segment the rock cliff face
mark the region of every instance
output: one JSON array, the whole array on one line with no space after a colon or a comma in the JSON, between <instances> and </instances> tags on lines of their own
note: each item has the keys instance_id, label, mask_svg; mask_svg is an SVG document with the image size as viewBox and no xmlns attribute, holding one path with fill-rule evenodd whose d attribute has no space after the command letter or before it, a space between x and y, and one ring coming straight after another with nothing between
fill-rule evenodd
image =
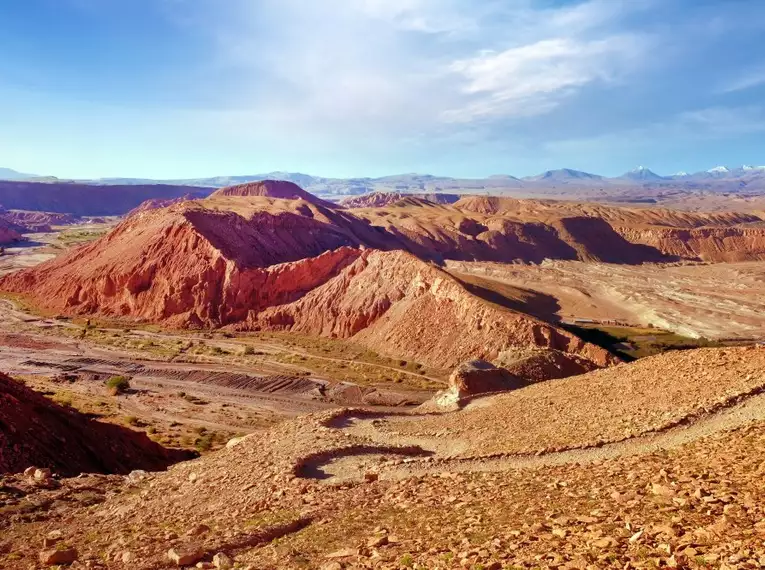
<instances>
[{"instance_id":1,"label":"rock cliff face","mask_svg":"<svg viewBox=\"0 0 765 570\"><path fill-rule=\"evenodd\" d=\"M93 421L74 410L60 406L5 375L0 373L0 473L20 472L31 466L48 468L61 475L75 476L82 472L113 473L126 473L134 469L160 470L177 461L188 459L192 456L187 452L166 449L152 441L144 434L111 424Z\"/></svg>"},{"instance_id":2,"label":"rock cliff face","mask_svg":"<svg viewBox=\"0 0 765 570\"><path fill-rule=\"evenodd\" d=\"M17 225L0 218L0 245L4 245L13 243L22 239L22 237L19 231L21 229Z\"/></svg>"},{"instance_id":3,"label":"rock cliff face","mask_svg":"<svg viewBox=\"0 0 765 570\"><path fill-rule=\"evenodd\" d=\"M562 255L548 256L563 259L597 260L616 263L628 263L675 258L686 259L698 259L714 262L757 260L765 259L765 221L755 214L730 212L714 213L690 213L657 208L622 208L593 204L474 196L461 199L454 206L461 210L505 220L523 219L528 223L535 220L557 229L557 235L577 251L573 258Z\"/></svg>"},{"instance_id":4,"label":"rock cliff face","mask_svg":"<svg viewBox=\"0 0 765 570\"><path fill-rule=\"evenodd\" d=\"M697 259L712 262L728 262L765 260L765 226L759 224L722 227L703 227L688 229L654 227L650 228L616 227L616 231L629 242L646 244L665 254L682 258Z\"/></svg>"}]
</instances>

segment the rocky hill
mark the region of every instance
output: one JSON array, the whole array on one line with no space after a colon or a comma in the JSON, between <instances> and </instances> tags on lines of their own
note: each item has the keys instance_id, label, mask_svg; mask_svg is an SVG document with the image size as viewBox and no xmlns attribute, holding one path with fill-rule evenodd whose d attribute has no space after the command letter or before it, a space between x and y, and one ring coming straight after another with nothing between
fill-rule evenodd
<instances>
[{"instance_id":1,"label":"rocky hill","mask_svg":"<svg viewBox=\"0 0 765 570\"><path fill-rule=\"evenodd\" d=\"M82 472L93 473L127 473L135 469L160 470L175 462L191 458L189 453L164 448L150 440L144 433L130 430L116 425L94 421L72 409L60 406L4 374L0 374L0 454L0 473L23 471L31 466L50 469L62 475L75 476Z\"/></svg>"},{"instance_id":2,"label":"rocky hill","mask_svg":"<svg viewBox=\"0 0 765 570\"><path fill-rule=\"evenodd\" d=\"M395 357L410 357L435 366L452 366L471 356L490 357L511 346L531 345L575 352L603 365L613 361L605 351L584 343L572 335L530 317L488 303L470 294L445 272L403 251L386 252L368 248L402 247L394 235L389 237L349 214L304 201L253 197L217 196L202 202L187 202L129 217L108 236L34 268L8 276L0 284L5 290L19 292L49 310L66 314L99 314L186 327L232 327L249 330L280 329L355 340Z\"/></svg>"},{"instance_id":3,"label":"rocky hill","mask_svg":"<svg viewBox=\"0 0 765 570\"><path fill-rule=\"evenodd\" d=\"M291 200L302 200L314 204L332 207L333 204L320 199L304 190L292 182L275 180L266 180L255 182L247 183L223 188L215 191L210 197L213 198L226 196L231 197L264 197Z\"/></svg>"},{"instance_id":4,"label":"rocky hill","mask_svg":"<svg viewBox=\"0 0 765 570\"><path fill-rule=\"evenodd\" d=\"M765 220L758 214L733 212L696 213L657 208L623 208L596 204L543 200L520 200L509 198L471 196L463 198L454 205L458 210L478 213L493 219L538 221L554 227L575 228L573 237L567 240L579 253L579 259L597 259L614 262L629 262L622 252L630 250L626 246L614 247L618 240L635 246L645 246L643 257L648 260L646 252L651 251L666 258L687 259L700 259L713 262L759 260L765 259ZM597 227L612 234L605 243L591 234ZM599 243L607 246L606 251L598 253L596 248ZM577 242L585 247L577 246Z\"/></svg>"},{"instance_id":5,"label":"rocky hill","mask_svg":"<svg viewBox=\"0 0 765 570\"><path fill-rule=\"evenodd\" d=\"M22 229L19 225L5 219L0 218L0 245L5 245L14 243L22 239L21 233Z\"/></svg>"},{"instance_id":6,"label":"rocky hill","mask_svg":"<svg viewBox=\"0 0 765 570\"><path fill-rule=\"evenodd\" d=\"M391 355L406 355L420 362L439 368L450 368L469 358L493 360L508 348L534 346L582 355L600 367L616 362L605 350L583 342L573 335L525 315L486 302L470 294L451 276L405 252L383 252L367 250L336 276L287 305L272 307L259 314L254 321L266 327L332 337L352 338L359 343Z\"/></svg>"},{"instance_id":7,"label":"rocky hill","mask_svg":"<svg viewBox=\"0 0 765 570\"><path fill-rule=\"evenodd\" d=\"M394 204L406 199L424 200L429 203L438 204L451 204L457 202L461 197L456 194L430 193L413 193L385 192L375 192L345 199L340 202L343 207L352 208L383 207Z\"/></svg>"}]
</instances>

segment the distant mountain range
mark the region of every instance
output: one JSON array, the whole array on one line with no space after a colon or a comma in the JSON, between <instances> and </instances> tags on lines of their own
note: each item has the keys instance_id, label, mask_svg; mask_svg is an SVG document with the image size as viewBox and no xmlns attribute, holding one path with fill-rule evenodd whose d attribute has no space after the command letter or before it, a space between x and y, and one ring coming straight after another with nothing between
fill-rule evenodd
<instances>
[{"instance_id":1,"label":"distant mountain range","mask_svg":"<svg viewBox=\"0 0 765 570\"><path fill-rule=\"evenodd\" d=\"M691 191L695 190L721 192L765 191L765 166L745 166L733 168L720 166L701 172L690 174L682 172L669 176L662 176L642 166L616 177L608 177L572 169L551 170L537 175L521 178L503 174L480 179L464 179L412 173L373 178L326 178L301 173L277 172L250 175L164 180L133 178L106 178L94 180L61 180L54 177L41 177L0 168L0 180L24 180L40 182L63 183L73 182L96 185L144 185L161 184L205 188L217 188L266 179L286 180L295 183L314 194L330 198L357 195L378 191L413 192L484 193L533 193L539 189L564 191L568 188L609 191L616 189L633 188L654 189L671 188Z\"/></svg>"},{"instance_id":2,"label":"distant mountain range","mask_svg":"<svg viewBox=\"0 0 765 570\"><path fill-rule=\"evenodd\" d=\"M23 173L7 168L0 167L0 180L26 180L36 178L38 177L36 175Z\"/></svg>"}]
</instances>

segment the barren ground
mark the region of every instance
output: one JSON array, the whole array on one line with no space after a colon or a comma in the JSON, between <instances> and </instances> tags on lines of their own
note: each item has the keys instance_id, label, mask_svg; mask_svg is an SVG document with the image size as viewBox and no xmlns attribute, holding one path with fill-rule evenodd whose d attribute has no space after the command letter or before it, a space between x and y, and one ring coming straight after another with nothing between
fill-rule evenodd
<instances>
[{"instance_id":1,"label":"barren ground","mask_svg":"<svg viewBox=\"0 0 765 570\"><path fill-rule=\"evenodd\" d=\"M561 261L546 261L539 265L514 265L478 262L448 262L448 269L459 277L484 279L487 287L508 286L525 291L526 295L520 302L526 304L528 311L548 319L608 321L618 321L635 326L651 326L672 331L690 337L705 337L711 339L765 339L765 314L761 311L765 300L765 265L759 262L675 265L649 264L638 266Z\"/></svg>"}]
</instances>

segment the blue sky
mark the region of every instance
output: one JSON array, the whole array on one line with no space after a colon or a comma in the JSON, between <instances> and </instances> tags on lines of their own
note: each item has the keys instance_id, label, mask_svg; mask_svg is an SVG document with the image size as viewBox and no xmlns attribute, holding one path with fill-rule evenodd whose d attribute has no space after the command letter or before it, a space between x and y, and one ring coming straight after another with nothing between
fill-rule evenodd
<instances>
[{"instance_id":1,"label":"blue sky","mask_svg":"<svg viewBox=\"0 0 765 570\"><path fill-rule=\"evenodd\" d=\"M765 164L765 2L758 0L9 0L0 0L0 166L63 177L123 176L173 178L288 170L328 176L375 176L409 171L477 177L498 173L525 175L566 166L612 176L644 164L663 174L703 170L719 164Z\"/></svg>"}]
</instances>

